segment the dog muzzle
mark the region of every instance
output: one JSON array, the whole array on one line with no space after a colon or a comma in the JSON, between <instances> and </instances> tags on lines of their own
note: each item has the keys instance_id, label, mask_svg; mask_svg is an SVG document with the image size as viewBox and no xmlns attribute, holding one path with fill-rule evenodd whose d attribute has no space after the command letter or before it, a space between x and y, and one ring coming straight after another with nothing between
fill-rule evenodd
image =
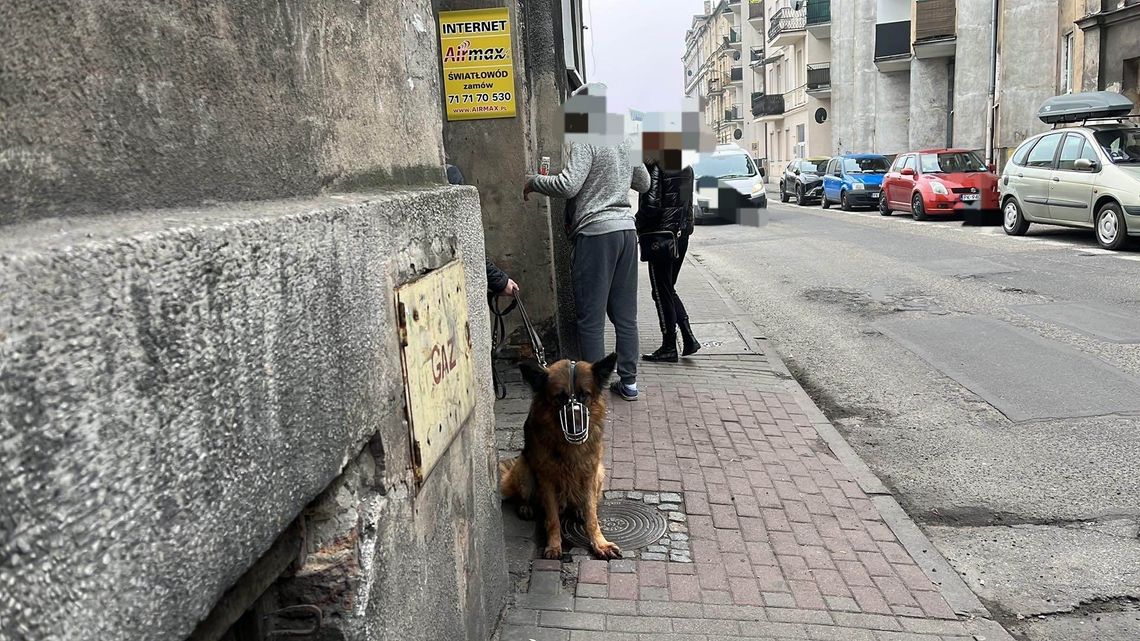
<instances>
[{"instance_id":1,"label":"dog muzzle","mask_svg":"<svg viewBox=\"0 0 1140 641\"><path fill-rule=\"evenodd\" d=\"M577 363L572 361L570 365L569 387L573 393L569 400L560 408L558 413L560 424L566 440L572 444L581 444L587 441L589 437L589 425L590 419L589 408L576 393L576 367Z\"/></svg>"}]
</instances>

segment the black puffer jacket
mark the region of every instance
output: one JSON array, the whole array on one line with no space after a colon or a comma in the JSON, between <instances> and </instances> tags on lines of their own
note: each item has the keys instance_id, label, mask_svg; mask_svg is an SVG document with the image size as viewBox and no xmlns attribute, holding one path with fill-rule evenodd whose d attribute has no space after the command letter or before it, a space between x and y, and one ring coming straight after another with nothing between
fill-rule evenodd
<instances>
[{"instance_id":1,"label":"black puffer jacket","mask_svg":"<svg viewBox=\"0 0 1140 641\"><path fill-rule=\"evenodd\" d=\"M690 235L693 230L693 218L692 205L694 182L694 176L691 166L678 171L666 170L654 163L646 163L650 176L650 188L640 199L638 212L636 216L637 234L662 231L669 231L683 235Z\"/></svg>"},{"instance_id":2,"label":"black puffer jacket","mask_svg":"<svg viewBox=\"0 0 1140 641\"><path fill-rule=\"evenodd\" d=\"M486 258L486 267L489 293L497 294L505 289L508 285L509 277L504 271L497 266L488 258Z\"/></svg>"}]
</instances>

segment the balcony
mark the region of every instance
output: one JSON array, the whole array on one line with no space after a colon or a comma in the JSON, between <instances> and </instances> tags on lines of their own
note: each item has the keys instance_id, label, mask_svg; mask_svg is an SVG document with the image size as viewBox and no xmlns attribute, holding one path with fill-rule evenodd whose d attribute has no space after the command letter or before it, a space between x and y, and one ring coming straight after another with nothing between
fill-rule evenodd
<instances>
[{"instance_id":1,"label":"balcony","mask_svg":"<svg viewBox=\"0 0 1140 641\"><path fill-rule=\"evenodd\" d=\"M743 70L741 66L735 66L730 69L728 75L728 80L729 84L737 84L743 82Z\"/></svg>"},{"instance_id":2,"label":"balcony","mask_svg":"<svg viewBox=\"0 0 1140 641\"><path fill-rule=\"evenodd\" d=\"M913 47L915 57L920 59L945 58L954 56L956 52L956 0L926 0L916 3Z\"/></svg>"},{"instance_id":3,"label":"balcony","mask_svg":"<svg viewBox=\"0 0 1140 641\"><path fill-rule=\"evenodd\" d=\"M757 46L750 49L750 54L749 65L755 68L760 66L763 64L765 56L765 51L763 47Z\"/></svg>"},{"instance_id":4,"label":"balcony","mask_svg":"<svg viewBox=\"0 0 1140 641\"><path fill-rule=\"evenodd\" d=\"M739 106L734 105L724 111L724 120L727 122L738 122L743 120Z\"/></svg>"},{"instance_id":5,"label":"balcony","mask_svg":"<svg viewBox=\"0 0 1140 641\"><path fill-rule=\"evenodd\" d=\"M723 40L725 48L726 47L740 50L742 46L742 41L740 32L736 29L731 29L728 36L725 36Z\"/></svg>"},{"instance_id":6,"label":"balcony","mask_svg":"<svg viewBox=\"0 0 1140 641\"><path fill-rule=\"evenodd\" d=\"M889 73L909 70L912 56L911 51L911 24L909 20L876 24L875 35L875 52L874 61L880 72Z\"/></svg>"},{"instance_id":7,"label":"balcony","mask_svg":"<svg viewBox=\"0 0 1140 641\"><path fill-rule=\"evenodd\" d=\"M807 101L806 85L800 86L783 94L784 112L786 114L806 106Z\"/></svg>"},{"instance_id":8,"label":"balcony","mask_svg":"<svg viewBox=\"0 0 1140 641\"><path fill-rule=\"evenodd\" d=\"M748 0L748 19L753 28L758 31L762 31L765 19L763 0Z\"/></svg>"},{"instance_id":9,"label":"balcony","mask_svg":"<svg viewBox=\"0 0 1140 641\"><path fill-rule=\"evenodd\" d=\"M829 39L831 28L831 12L830 10L831 0L808 0L806 11L806 27L808 32L819 39Z\"/></svg>"},{"instance_id":10,"label":"balcony","mask_svg":"<svg viewBox=\"0 0 1140 641\"><path fill-rule=\"evenodd\" d=\"M707 92L709 96L723 93L724 87L721 81L722 79L718 77L712 77L708 79Z\"/></svg>"},{"instance_id":11,"label":"balcony","mask_svg":"<svg viewBox=\"0 0 1140 641\"><path fill-rule=\"evenodd\" d=\"M807 76L806 91L809 95L821 99L831 98L830 62L811 64L807 64Z\"/></svg>"},{"instance_id":12,"label":"balcony","mask_svg":"<svg viewBox=\"0 0 1140 641\"><path fill-rule=\"evenodd\" d=\"M791 44L806 35L806 12L802 9L797 11L790 7L783 7L771 16L768 34L769 47L779 47Z\"/></svg>"},{"instance_id":13,"label":"balcony","mask_svg":"<svg viewBox=\"0 0 1140 641\"><path fill-rule=\"evenodd\" d=\"M752 94L751 103L751 111L753 116L758 119L765 120L775 120L783 117L784 109L784 96L780 94L771 95L758 92Z\"/></svg>"}]
</instances>

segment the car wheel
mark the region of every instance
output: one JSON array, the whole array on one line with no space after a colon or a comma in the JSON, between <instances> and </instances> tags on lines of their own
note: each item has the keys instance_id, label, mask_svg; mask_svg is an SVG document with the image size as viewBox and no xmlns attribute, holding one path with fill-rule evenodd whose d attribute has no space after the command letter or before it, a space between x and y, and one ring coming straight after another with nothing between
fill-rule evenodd
<instances>
[{"instance_id":1,"label":"car wheel","mask_svg":"<svg viewBox=\"0 0 1140 641\"><path fill-rule=\"evenodd\" d=\"M789 200L789 196L786 190L785 183L784 181L780 181L780 201L783 203L787 203Z\"/></svg>"},{"instance_id":2,"label":"car wheel","mask_svg":"<svg viewBox=\"0 0 1140 641\"><path fill-rule=\"evenodd\" d=\"M924 203L921 193L915 193L912 198L912 216L917 221L924 221L928 219L928 217L925 212Z\"/></svg>"},{"instance_id":3,"label":"car wheel","mask_svg":"<svg viewBox=\"0 0 1140 641\"><path fill-rule=\"evenodd\" d=\"M1108 203L1098 211L1095 226L1098 243L1104 248L1112 250L1119 250L1126 245L1128 238L1126 224L1120 206L1115 203Z\"/></svg>"},{"instance_id":4,"label":"car wheel","mask_svg":"<svg viewBox=\"0 0 1140 641\"><path fill-rule=\"evenodd\" d=\"M1027 231L1030 224L1025 218L1015 198L1009 198L1003 206L1003 228L1006 234L1016 236L1023 236Z\"/></svg>"},{"instance_id":5,"label":"car wheel","mask_svg":"<svg viewBox=\"0 0 1140 641\"><path fill-rule=\"evenodd\" d=\"M797 184L796 189L796 196L797 204L802 205L805 203L803 185Z\"/></svg>"},{"instance_id":6,"label":"car wheel","mask_svg":"<svg viewBox=\"0 0 1140 641\"><path fill-rule=\"evenodd\" d=\"M884 191L880 193L879 204L879 212L881 216L892 216L892 212L886 197L886 192Z\"/></svg>"},{"instance_id":7,"label":"car wheel","mask_svg":"<svg viewBox=\"0 0 1140 641\"><path fill-rule=\"evenodd\" d=\"M846 191L841 191L840 197L840 201L841 209L845 211L851 211L851 206L848 199Z\"/></svg>"},{"instance_id":8,"label":"car wheel","mask_svg":"<svg viewBox=\"0 0 1140 641\"><path fill-rule=\"evenodd\" d=\"M821 207L826 210L830 208L830 202L827 197L826 193L821 193Z\"/></svg>"}]
</instances>

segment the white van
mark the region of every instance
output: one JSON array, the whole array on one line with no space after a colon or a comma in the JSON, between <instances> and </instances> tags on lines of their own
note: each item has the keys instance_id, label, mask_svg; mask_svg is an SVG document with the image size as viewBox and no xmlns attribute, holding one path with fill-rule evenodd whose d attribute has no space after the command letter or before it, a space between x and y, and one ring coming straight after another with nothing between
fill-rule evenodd
<instances>
[{"instance_id":1,"label":"white van","mask_svg":"<svg viewBox=\"0 0 1140 641\"><path fill-rule=\"evenodd\" d=\"M700 223L711 218L739 222L741 209L767 208L767 198L763 176L746 150L735 144L719 144L714 152L699 154L697 160L693 163L695 196L694 201L699 207L697 218Z\"/></svg>"}]
</instances>

